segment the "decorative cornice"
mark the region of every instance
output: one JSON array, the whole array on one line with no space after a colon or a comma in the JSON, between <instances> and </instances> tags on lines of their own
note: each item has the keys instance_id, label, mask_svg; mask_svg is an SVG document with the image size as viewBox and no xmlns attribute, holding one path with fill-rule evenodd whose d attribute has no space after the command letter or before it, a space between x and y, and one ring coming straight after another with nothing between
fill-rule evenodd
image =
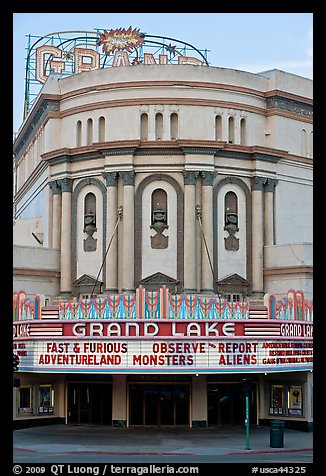
<instances>
[{"instance_id":1,"label":"decorative cornice","mask_svg":"<svg viewBox=\"0 0 326 476\"><path fill-rule=\"evenodd\" d=\"M149 141L145 143L134 141L115 141L103 143L96 143L91 146L87 146L76 148L63 148L48 152L42 155L42 160L49 162L51 164L58 164L66 162L72 163L77 161L97 159L107 156L132 155L136 156L143 155L180 155L189 154L208 155L216 157L234 158L244 160L256 160L276 163L280 160L288 157L288 152L283 150L269 148L258 146L245 146L238 144L231 145L224 142L216 141L199 141L191 140L163 141Z\"/></svg>"},{"instance_id":2,"label":"decorative cornice","mask_svg":"<svg viewBox=\"0 0 326 476\"><path fill-rule=\"evenodd\" d=\"M264 268L263 270L263 274L267 276L269 275L292 274L298 274L305 273L312 274L313 272L313 266L308 265L304 265L300 266L301 265L297 266L290 266L278 267Z\"/></svg>"},{"instance_id":3,"label":"decorative cornice","mask_svg":"<svg viewBox=\"0 0 326 476\"><path fill-rule=\"evenodd\" d=\"M111 156L130 155L134 155L136 150L136 147L122 147L118 148L106 149L101 149L101 153L106 156Z\"/></svg>"},{"instance_id":4,"label":"decorative cornice","mask_svg":"<svg viewBox=\"0 0 326 476\"><path fill-rule=\"evenodd\" d=\"M163 155L183 155L183 151L178 147L158 147L160 146L145 147L141 147L137 148L134 155L137 156L143 155L145 156L149 156L156 155L154 156Z\"/></svg>"},{"instance_id":5,"label":"decorative cornice","mask_svg":"<svg viewBox=\"0 0 326 476\"><path fill-rule=\"evenodd\" d=\"M294 113L310 117L314 116L313 115L313 105L305 102L300 101L288 98L283 96L277 95L271 96L266 98L266 105L267 109L280 109L288 111Z\"/></svg>"},{"instance_id":6,"label":"decorative cornice","mask_svg":"<svg viewBox=\"0 0 326 476\"><path fill-rule=\"evenodd\" d=\"M49 112L54 112L59 111L60 107L59 96L54 96L53 98L45 96L41 96L40 101L38 107L34 107L30 117L27 120L22 129L19 133L13 145L13 152L16 157L28 146L30 136L38 129L45 118Z\"/></svg>"},{"instance_id":7,"label":"decorative cornice","mask_svg":"<svg viewBox=\"0 0 326 476\"><path fill-rule=\"evenodd\" d=\"M279 160L283 157L269 154L265 154L256 152L256 153L251 154L251 159L255 160L266 161L275 164L279 162Z\"/></svg>"},{"instance_id":8,"label":"decorative cornice","mask_svg":"<svg viewBox=\"0 0 326 476\"><path fill-rule=\"evenodd\" d=\"M181 149L183 152L183 153L188 155L192 154L207 155L211 155L216 156L218 152L221 149L217 148L203 147L189 146L191 147L186 146L182 146Z\"/></svg>"},{"instance_id":9,"label":"decorative cornice","mask_svg":"<svg viewBox=\"0 0 326 476\"><path fill-rule=\"evenodd\" d=\"M18 275L37 276L48 277L52 277L59 278L61 273L60 274L60 270L54 270L35 268L26 268L14 267L13 270L13 275L17 276Z\"/></svg>"}]
</instances>

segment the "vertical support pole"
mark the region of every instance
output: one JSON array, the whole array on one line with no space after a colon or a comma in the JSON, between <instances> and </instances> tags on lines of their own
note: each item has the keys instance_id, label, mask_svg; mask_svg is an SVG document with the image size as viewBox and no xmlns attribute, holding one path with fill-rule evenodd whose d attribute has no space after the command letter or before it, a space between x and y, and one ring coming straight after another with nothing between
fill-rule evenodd
<instances>
[{"instance_id":1,"label":"vertical support pole","mask_svg":"<svg viewBox=\"0 0 326 476\"><path fill-rule=\"evenodd\" d=\"M249 394L247 389L246 400L246 415L245 419L246 431L246 450L250 450L250 444L249 425Z\"/></svg>"}]
</instances>

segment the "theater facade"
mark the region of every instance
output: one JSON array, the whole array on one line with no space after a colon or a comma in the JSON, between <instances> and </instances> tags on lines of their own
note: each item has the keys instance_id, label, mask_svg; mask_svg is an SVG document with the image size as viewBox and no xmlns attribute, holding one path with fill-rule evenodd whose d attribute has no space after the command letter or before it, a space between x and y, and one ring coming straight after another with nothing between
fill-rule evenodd
<instances>
[{"instance_id":1,"label":"theater facade","mask_svg":"<svg viewBox=\"0 0 326 476\"><path fill-rule=\"evenodd\" d=\"M15 428L53 422L131 427L200 427L245 423L245 386L249 386L249 417L251 425L264 425L272 419L281 419L294 428L311 431L313 419L312 170L312 80L277 70L254 73L210 66L206 51L181 42L146 34L131 28L87 33L83 49L75 32L66 32L67 38L32 37L27 55L24 121L14 140L14 251L13 350L20 360L14 392L13 417Z\"/></svg>"},{"instance_id":2,"label":"theater facade","mask_svg":"<svg viewBox=\"0 0 326 476\"><path fill-rule=\"evenodd\" d=\"M283 301L277 301L274 296L265 296L266 306L250 306L248 301L230 304L224 299L183 294L172 295L165 286L158 291L147 291L141 286L134 295L115 295L69 302L56 306L38 306L39 295L28 301L22 292L14 296L14 350L20 358L20 364L16 424L42 418L69 423L107 424L117 426L186 426L197 427L222 424L242 424L244 417L244 380L250 378L250 418L252 424L260 424L269 419L281 418L298 427L308 429L311 425L310 403L312 398L313 340L313 309L302 293L290 291Z\"/></svg>"}]
</instances>

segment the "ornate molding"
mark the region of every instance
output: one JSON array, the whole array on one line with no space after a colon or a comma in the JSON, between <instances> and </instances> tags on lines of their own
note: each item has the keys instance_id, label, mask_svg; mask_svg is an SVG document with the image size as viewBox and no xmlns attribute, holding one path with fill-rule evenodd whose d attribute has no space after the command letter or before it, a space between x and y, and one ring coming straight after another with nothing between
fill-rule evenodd
<instances>
[{"instance_id":1,"label":"ornate molding","mask_svg":"<svg viewBox=\"0 0 326 476\"><path fill-rule=\"evenodd\" d=\"M265 183L265 188L264 188L266 192L272 192L272 194L275 190L276 184L277 186L278 180L276 179L268 178Z\"/></svg>"},{"instance_id":2,"label":"ornate molding","mask_svg":"<svg viewBox=\"0 0 326 476\"><path fill-rule=\"evenodd\" d=\"M181 146L181 148L184 154L188 154L188 155L192 154L207 155L211 155L216 156L216 155L220 149L218 148L194 146Z\"/></svg>"},{"instance_id":3,"label":"ornate molding","mask_svg":"<svg viewBox=\"0 0 326 476\"><path fill-rule=\"evenodd\" d=\"M284 110L298 114L311 117L313 116L313 105L309 104L299 101L275 95L276 96L267 97L266 100L267 109L275 108Z\"/></svg>"},{"instance_id":4,"label":"ornate molding","mask_svg":"<svg viewBox=\"0 0 326 476\"><path fill-rule=\"evenodd\" d=\"M72 183L73 183L72 179L68 178L63 178L65 179L58 180L58 181L60 184L62 192L72 192Z\"/></svg>"},{"instance_id":5,"label":"ornate molding","mask_svg":"<svg viewBox=\"0 0 326 476\"><path fill-rule=\"evenodd\" d=\"M143 285L150 284L169 285L173 284L174 285L178 284L180 282L178 280L171 277L160 272L158 272L151 275L140 280L140 284Z\"/></svg>"},{"instance_id":6,"label":"ornate molding","mask_svg":"<svg viewBox=\"0 0 326 476\"><path fill-rule=\"evenodd\" d=\"M34 108L29 119L27 121L26 126L22 130L21 134L19 134L14 144L13 148L13 152L16 157L27 148L31 141L34 137L35 131L38 129L48 113L58 111L60 110L60 103L58 99L46 99L42 98L40 104L38 108Z\"/></svg>"},{"instance_id":7,"label":"ornate molding","mask_svg":"<svg viewBox=\"0 0 326 476\"><path fill-rule=\"evenodd\" d=\"M133 171L129 171L127 172L120 172L121 177L122 175L123 185L126 186L134 186L135 184L135 177L136 173Z\"/></svg>"},{"instance_id":8,"label":"ornate molding","mask_svg":"<svg viewBox=\"0 0 326 476\"><path fill-rule=\"evenodd\" d=\"M117 187L118 183L118 172L103 172L102 175L106 182L106 186L109 187L109 186L113 187Z\"/></svg>"},{"instance_id":9,"label":"ornate molding","mask_svg":"<svg viewBox=\"0 0 326 476\"><path fill-rule=\"evenodd\" d=\"M185 170L183 171L184 183L186 185L195 185L196 183L196 178L198 177L199 173L194 171Z\"/></svg>"},{"instance_id":10,"label":"ornate molding","mask_svg":"<svg viewBox=\"0 0 326 476\"><path fill-rule=\"evenodd\" d=\"M49 182L48 184L50 188L51 189L53 194L61 194L61 190L60 181L56 180Z\"/></svg>"},{"instance_id":11,"label":"ornate molding","mask_svg":"<svg viewBox=\"0 0 326 476\"><path fill-rule=\"evenodd\" d=\"M262 191L266 182L266 178L265 177L255 176L251 178L251 185L252 191L257 191L255 190Z\"/></svg>"},{"instance_id":12,"label":"ornate molding","mask_svg":"<svg viewBox=\"0 0 326 476\"><path fill-rule=\"evenodd\" d=\"M211 171L201 171L200 174L202 178L202 185L205 186L212 186L213 184L214 179L216 175L216 173Z\"/></svg>"}]
</instances>

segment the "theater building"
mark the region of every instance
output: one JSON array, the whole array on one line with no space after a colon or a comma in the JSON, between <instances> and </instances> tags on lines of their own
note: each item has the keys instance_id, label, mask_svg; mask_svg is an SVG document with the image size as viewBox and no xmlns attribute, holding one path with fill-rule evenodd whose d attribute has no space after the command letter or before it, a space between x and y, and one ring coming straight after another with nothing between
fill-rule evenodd
<instances>
[{"instance_id":1,"label":"theater building","mask_svg":"<svg viewBox=\"0 0 326 476\"><path fill-rule=\"evenodd\" d=\"M277 417L296 429L312 430L313 355L312 258L312 198L313 170L312 81L280 70L252 73L209 65L205 53L185 43L181 46L130 28L97 33L84 48L67 32L69 40L48 43L48 37L38 38L28 51L25 116L14 142L14 295L13 308L14 352L20 356L19 372L20 386L14 388L14 423L16 427L60 421L69 424L100 424L118 426L173 426L197 427L244 423L243 380L250 378L250 423L259 425ZM36 83L40 89L34 97L29 93Z\"/></svg>"}]
</instances>

